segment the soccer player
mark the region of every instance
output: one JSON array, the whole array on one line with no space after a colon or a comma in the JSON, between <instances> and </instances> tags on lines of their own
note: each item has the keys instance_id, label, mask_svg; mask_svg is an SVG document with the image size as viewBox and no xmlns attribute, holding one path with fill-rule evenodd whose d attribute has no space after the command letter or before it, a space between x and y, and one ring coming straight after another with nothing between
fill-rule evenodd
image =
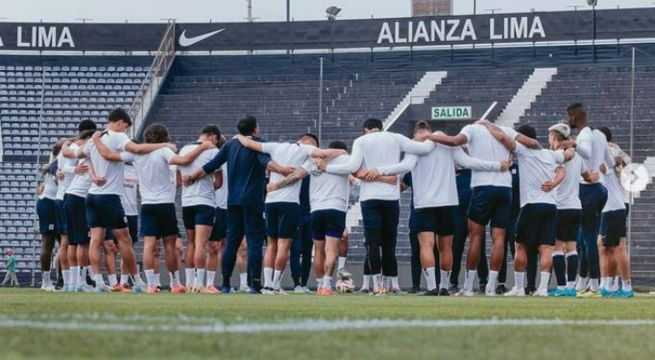
<instances>
[{"instance_id":1,"label":"soccer player","mask_svg":"<svg viewBox=\"0 0 655 360\"><path fill-rule=\"evenodd\" d=\"M102 280L100 261L100 249L105 237L106 228L110 227L117 241L122 260L126 263L127 268L135 283L133 290L137 292L145 291L145 285L138 271L133 247L120 198L123 192L124 172L124 166L123 161L117 161L105 158L104 155L110 157L112 153L125 151L137 154L146 154L173 145L165 143L135 144L124 132L133 124L125 109L117 108L110 112L106 129L102 134L93 137L94 142L89 142L84 148L81 156L88 156L93 164L97 175L103 182L93 182L86 200L86 205L88 225L91 230L91 238L89 250L89 256L96 280L96 291L102 292L111 290ZM104 154L100 152L98 144L104 145Z\"/></svg>"},{"instance_id":2,"label":"soccer player","mask_svg":"<svg viewBox=\"0 0 655 360\"><path fill-rule=\"evenodd\" d=\"M420 256L420 250L418 236L416 229L416 218L413 198L412 196L410 207L410 216L408 220L409 235L411 254L410 263L410 267L412 286L409 292L411 294L417 294L420 290L421 267ZM401 183L401 193L412 187L412 175L410 171L403 176Z\"/></svg>"},{"instance_id":3,"label":"soccer player","mask_svg":"<svg viewBox=\"0 0 655 360\"><path fill-rule=\"evenodd\" d=\"M366 180L361 186L360 201L365 231L365 241L367 249L367 255L373 278L373 294L387 293L388 289L381 284L381 275L391 279L391 292L399 293L397 261L395 255L399 210L400 186L372 180L380 174L377 169L384 166L395 164L400 160L401 152L423 155L428 153L435 147L432 142L420 142L411 140L402 135L384 131L382 121L378 119L371 118L364 121L363 126L364 135L356 139L353 145L352 153L347 163L326 165L323 161L321 165L321 170L336 174L349 174L354 173L361 168L367 171Z\"/></svg>"},{"instance_id":4,"label":"soccer player","mask_svg":"<svg viewBox=\"0 0 655 360\"><path fill-rule=\"evenodd\" d=\"M298 222L298 229L291 245L289 264L294 285L294 293L311 293L307 285L312 263L312 253L313 245L311 227L311 218L310 214L311 210L309 197L310 177L305 177L302 181L300 193L300 214Z\"/></svg>"},{"instance_id":5,"label":"soccer player","mask_svg":"<svg viewBox=\"0 0 655 360\"><path fill-rule=\"evenodd\" d=\"M580 227L581 207L579 196L579 180L581 175L586 176L580 155L576 155L564 164L566 175L563 181L557 188L557 222L556 243L553 253L553 268L558 286L549 294L553 296L576 296L575 283L578 267L578 255L576 247ZM569 138L571 132L569 126L565 124L555 124L549 128L549 142L551 150L560 150L561 143Z\"/></svg>"},{"instance_id":6,"label":"soccer player","mask_svg":"<svg viewBox=\"0 0 655 360\"><path fill-rule=\"evenodd\" d=\"M184 179L185 187L203 177L213 173L226 163L228 171L228 218L227 241L223 254L222 268L223 276L223 286L220 292L227 293L231 292L230 280L236 259L237 252L245 234L248 244L248 272L251 279L250 286L253 294L259 294L261 289L261 275L262 249L265 233L265 226L262 214L264 210L265 173L266 169L285 175L292 173L293 169L281 166L271 159L269 155L253 151L245 147L238 141L232 140L227 143L212 160ZM250 137L259 142L264 140L258 137L259 131L256 119L250 115L238 121L237 128L240 135Z\"/></svg>"},{"instance_id":7,"label":"soccer player","mask_svg":"<svg viewBox=\"0 0 655 360\"><path fill-rule=\"evenodd\" d=\"M138 203L137 199L138 179L138 174L134 162L126 162L124 165L124 191L121 197L121 202L126 215L130 237L133 245L137 243L139 238L138 225ZM128 283L129 275L125 262L121 259L120 267L121 269L121 274L120 281L115 287L115 291L127 291L131 290Z\"/></svg>"},{"instance_id":8,"label":"soccer player","mask_svg":"<svg viewBox=\"0 0 655 360\"><path fill-rule=\"evenodd\" d=\"M264 261L264 271L265 283L262 294L285 294L280 285L281 278L287 262L291 243L297 230L300 211L299 199L302 182L294 182L293 185L273 189L267 193L265 203L267 234L268 239ZM341 152L317 149L318 140L313 134L303 134L296 143L261 143L238 134L236 138L244 146L252 150L270 154L272 160L281 165L296 169L301 166L311 157L330 158L342 153ZM282 180L284 176L277 173L271 173L270 182L276 182Z\"/></svg>"},{"instance_id":9,"label":"soccer player","mask_svg":"<svg viewBox=\"0 0 655 360\"><path fill-rule=\"evenodd\" d=\"M486 296L494 296L498 278L498 274L502 264L506 229L509 225L512 200L512 176L507 172L473 170L471 182L472 192L468 218L470 243L467 257L465 283L460 295L469 296L474 295L472 290L481 251L484 246L482 242L486 225L491 223L492 251L491 250L489 279L485 290ZM474 158L498 163L510 159L510 152L498 142L487 130L484 125L478 123L465 126L457 136L449 136L442 134L435 134L430 137L432 141L451 146L461 146L468 143L469 154ZM525 146L536 149L540 147L538 142L518 133L511 128L500 127L505 133Z\"/></svg>"},{"instance_id":10,"label":"soccer player","mask_svg":"<svg viewBox=\"0 0 655 360\"><path fill-rule=\"evenodd\" d=\"M196 281L189 290L193 292L208 293L216 293L220 292L213 286L205 287L205 273L207 265L206 251L214 220L216 198L214 185L219 174L215 173L214 176L205 177L192 184L183 188L182 195L182 208L183 220L187 236L187 256L185 263L187 273L196 272L192 276ZM198 139L195 143L184 146L180 151L180 155L183 156L197 148L204 142L210 142L216 146L222 134L216 125L207 125L202 130ZM183 166L179 166L178 170L182 177L189 175L198 168L211 160L218 153L218 149L215 147L201 153L193 162Z\"/></svg>"},{"instance_id":11,"label":"soccer player","mask_svg":"<svg viewBox=\"0 0 655 360\"><path fill-rule=\"evenodd\" d=\"M209 238L208 247L207 270L207 279L206 288L211 292L219 292L214 283L216 271L218 270L225 242L227 231L227 167L224 163L214 177L214 201L215 205L214 220ZM225 137L221 135L217 144L217 148L222 148L226 141Z\"/></svg>"},{"instance_id":12,"label":"soccer player","mask_svg":"<svg viewBox=\"0 0 655 360\"><path fill-rule=\"evenodd\" d=\"M413 186L413 201L416 212L416 227L420 248L421 263L426 278L427 296L448 296L449 279L453 264L452 247L454 222L453 217L453 208L459 205L457 193L455 174L455 163L476 170L491 172L506 172L510 166L508 161L493 162L471 158L459 147L450 147L437 144L430 153L422 156L407 154L404 160L398 164L378 168L380 174L393 175L411 171ZM416 124L414 135L419 138L430 136L432 132L427 122L421 120ZM439 239L436 243L439 251L440 276L439 287L437 289L435 254L434 256L435 236Z\"/></svg>"},{"instance_id":13,"label":"soccer player","mask_svg":"<svg viewBox=\"0 0 655 360\"><path fill-rule=\"evenodd\" d=\"M57 162L57 158L61 150L62 142L57 142L53 147L48 164L41 169L41 174L44 180L38 190L39 193L36 207L39 220L39 233L41 234L42 244L40 259L42 275L42 282L41 289L45 291L53 291L55 290L50 277L51 260L56 234L56 225L57 221L56 212L56 204L57 184L56 180ZM70 272L66 260L66 255L61 254L60 259L62 266L62 275L64 279L64 289L68 285ZM66 268L62 265L66 262ZM60 250L61 253L67 250Z\"/></svg>"},{"instance_id":14,"label":"soccer player","mask_svg":"<svg viewBox=\"0 0 655 360\"><path fill-rule=\"evenodd\" d=\"M147 293L152 294L159 292L157 287L158 281L154 271L154 249L157 239L161 237L164 241L166 260L168 271L172 273L171 291L175 293L181 293L186 291L179 282L179 273L174 245L178 233L175 209L175 199L176 185L171 177L170 170L171 165L183 166L192 163L202 152L215 146L211 141L206 141L200 144L183 156L175 154L172 149L167 146L155 147L161 144L168 145L170 140L167 128L160 124L151 124L145 129L144 134L145 145L150 145L149 149L155 150L135 155L129 152L127 145L124 152L113 151L102 141L99 133L94 136L94 144L104 160L115 162L133 162L136 166L142 202L141 213L141 234L144 238L143 261L147 282ZM119 239L119 250L124 245ZM135 290L138 284L136 279Z\"/></svg>"},{"instance_id":15,"label":"soccer player","mask_svg":"<svg viewBox=\"0 0 655 360\"><path fill-rule=\"evenodd\" d=\"M601 286L600 290L602 297L615 297L630 298L635 296L631 284L630 259L627 249L627 229L626 224L629 201L624 190L621 185L617 174L623 166L630 162L629 157L623 153L616 144L612 145L605 154L605 162L603 168L605 177L604 183L608 191L608 199L602 212L600 232L601 248L605 264L605 279L601 282L606 286ZM612 141L612 133L607 127L598 129L606 136L608 143ZM622 282L620 291L616 281L617 269Z\"/></svg>"},{"instance_id":16,"label":"soccer player","mask_svg":"<svg viewBox=\"0 0 655 360\"><path fill-rule=\"evenodd\" d=\"M581 235L578 242L579 250L582 255L580 262L580 277L575 289L580 293L591 291L594 296L598 294L599 286L599 258L597 242L601 214L608 197L607 190L603 184L603 177L600 173L597 180L593 181L581 180L579 189L582 209L581 228ZM565 141L565 147L576 145L576 151L582 158L584 170L598 172L603 161L608 144L605 136L601 131L589 127L586 107L580 103L574 103L567 108L567 120L570 127L579 131L575 141L569 140Z\"/></svg>"},{"instance_id":17,"label":"soccer player","mask_svg":"<svg viewBox=\"0 0 655 360\"><path fill-rule=\"evenodd\" d=\"M540 280L539 287L533 296L548 296L548 287L552 263L552 250L555 244L557 208L557 192L553 191L563 180L565 176L565 169L560 165L572 158L574 154L573 149L555 151L543 149L538 150L530 149L514 140L502 129L490 123L484 123L494 137L510 151L515 153L520 164L519 171L521 209L517 223L516 254L514 261L515 279L514 287L505 296L525 296L524 286L527 251L528 246L538 246L540 258ZM517 132L529 138L536 140L536 130L527 124L518 128Z\"/></svg>"}]
</instances>

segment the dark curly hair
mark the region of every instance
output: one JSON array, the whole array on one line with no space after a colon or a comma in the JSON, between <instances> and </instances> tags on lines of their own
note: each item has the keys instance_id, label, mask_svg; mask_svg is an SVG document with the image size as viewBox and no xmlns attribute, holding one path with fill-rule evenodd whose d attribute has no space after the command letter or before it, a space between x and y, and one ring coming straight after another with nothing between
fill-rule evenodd
<instances>
[{"instance_id":1,"label":"dark curly hair","mask_svg":"<svg viewBox=\"0 0 655 360\"><path fill-rule=\"evenodd\" d=\"M170 141L169 131L168 131L167 127L162 124L155 123L148 126L144 132L144 139L146 143L166 143Z\"/></svg>"}]
</instances>

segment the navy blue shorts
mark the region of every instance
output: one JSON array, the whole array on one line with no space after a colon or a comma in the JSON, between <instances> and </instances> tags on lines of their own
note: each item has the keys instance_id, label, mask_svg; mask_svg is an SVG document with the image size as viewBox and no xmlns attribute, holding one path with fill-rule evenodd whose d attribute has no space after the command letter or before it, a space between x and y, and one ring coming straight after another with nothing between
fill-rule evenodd
<instances>
[{"instance_id":1,"label":"navy blue shorts","mask_svg":"<svg viewBox=\"0 0 655 360\"><path fill-rule=\"evenodd\" d=\"M55 200L56 208L56 225L55 227L58 235L68 235L68 228L66 220L67 220L66 212L64 206L64 200Z\"/></svg>"},{"instance_id":2,"label":"navy blue shorts","mask_svg":"<svg viewBox=\"0 0 655 360\"><path fill-rule=\"evenodd\" d=\"M627 237L626 214L626 209L621 209L602 213L601 220L600 233L602 237L603 246L612 247L620 245L620 238Z\"/></svg>"},{"instance_id":3,"label":"navy blue shorts","mask_svg":"<svg viewBox=\"0 0 655 360\"><path fill-rule=\"evenodd\" d=\"M37 213L39 220L39 231L41 235L51 236L55 236L57 233L57 205L54 199L44 198L37 201Z\"/></svg>"},{"instance_id":4,"label":"navy blue shorts","mask_svg":"<svg viewBox=\"0 0 655 360\"><path fill-rule=\"evenodd\" d=\"M294 238L297 230L300 213L300 207L298 203L282 202L265 204L265 211L267 236L274 238L290 239Z\"/></svg>"},{"instance_id":5,"label":"navy blue shorts","mask_svg":"<svg viewBox=\"0 0 655 360\"><path fill-rule=\"evenodd\" d=\"M424 232L430 232L438 234L440 236L448 236L454 234L454 229L453 206L445 206L441 207L420 208L415 209L415 230L417 233Z\"/></svg>"},{"instance_id":6,"label":"navy blue shorts","mask_svg":"<svg viewBox=\"0 0 655 360\"><path fill-rule=\"evenodd\" d=\"M64 200L64 207L66 212L69 240L69 245L88 245L90 240L89 229L87 222L87 211L85 198L70 194L66 194Z\"/></svg>"},{"instance_id":7,"label":"navy blue shorts","mask_svg":"<svg viewBox=\"0 0 655 360\"><path fill-rule=\"evenodd\" d=\"M569 242L573 242L577 241L580 229L581 215L581 209L564 209L557 211L557 226L556 239L560 241Z\"/></svg>"},{"instance_id":8,"label":"navy blue shorts","mask_svg":"<svg viewBox=\"0 0 655 360\"><path fill-rule=\"evenodd\" d=\"M555 204L537 203L527 204L521 208L517 222L516 238L516 242L528 246L534 246L547 245L554 246L556 238L557 210Z\"/></svg>"},{"instance_id":9,"label":"navy blue shorts","mask_svg":"<svg viewBox=\"0 0 655 360\"><path fill-rule=\"evenodd\" d=\"M219 207L216 207L215 212L214 218L214 222L212 227L212 231L209 238L209 241L220 241L225 239L227 234L227 209L223 209Z\"/></svg>"},{"instance_id":10,"label":"navy blue shorts","mask_svg":"<svg viewBox=\"0 0 655 360\"><path fill-rule=\"evenodd\" d=\"M141 207L141 220L140 235L144 237L149 236L158 238L179 235L178 223L176 215L175 206L173 203L167 203L165 204L143 204Z\"/></svg>"},{"instance_id":11,"label":"navy blue shorts","mask_svg":"<svg viewBox=\"0 0 655 360\"><path fill-rule=\"evenodd\" d=\"M214 220L215 208L211 206L205 205L197 205L193 206L187 206L182 208L183 222L186 230L194 230L196 225L213 226Z\"/></svg>"},{"instance_id":12,"label":"navy blue shorts","mask_svg":"<svg viewBox=\"0 0 655 360\"><path fill-rule=\"evenodd\" d=\"M339 239L342 237L345 229L346 212L332 209L327 209L325 210L318 210L311 213L311 221L312 235L314 240L325 240L326 236Z\"/></svg>"},{"instance_id":13,"label":"navy blue shorts","mask_svg":"<svg viewBox=\"0 0 655 360\"><path fill-rule=\"evenodd\" d=\"M127 227L127 221L119 195L113 194L88 194L86 200L86 217L89 228L95 228L99 227L104 228L122 229Z\"/></svg>"},{"instance_id":14,"label":"navy blue shorts","mask_svg":"<svg viewBox=\"0 0 655 360\"><path fill-rule=\"evenodd\" d=\"M469 219L480 225L486 225L490 223L492 228L497 228L506 229L509 225L512 207L512 189L508 187L490 186L479 186L474 188L473 187L468 214Z\"/></svg>"},{"instance_id":15,"label":"navy blue shorts","mask_svg":"<svg viewBox=\"0 0 655 360\"><path fill-rule=\"evenodd\" d=\"M127 215L127 221L129 233L133 244L137 243L139 238L138 225L138 215ZM105 240L111 240L116 241L111 228L107 228L106 231Z\"/></svg>"}]
</instances>

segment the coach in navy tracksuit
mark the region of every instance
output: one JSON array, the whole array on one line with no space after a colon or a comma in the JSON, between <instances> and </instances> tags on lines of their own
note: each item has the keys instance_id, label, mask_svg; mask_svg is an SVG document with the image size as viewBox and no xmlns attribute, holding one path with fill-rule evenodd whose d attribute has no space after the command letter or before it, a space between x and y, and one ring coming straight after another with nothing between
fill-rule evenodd
<instances>
[{"instance_id":1,"label":"coach in navy tracksuit","mask_svg":"<svg viewBox=\"0 0 655 360\"><path fill-rule=\"evenodd\" d=\"M215 173L226 161L228 169L228 210L227 242L224 250L222 271L223 279L223 293L230 293L230 280L236 260L237 251L245 234L248 244L248 263L249 285L254 293L259 293L261 286L262 248L265 237L265 224L263 216L266 178L265 173L266 169L288 175L291 171L276 164L268 154L256 152L242 146L239 141L229 141L212 160L187 178L185 182L192 182L205 175ZM265 142L262 138L256 137L259 133L256 119L250 115L238 121L237 129L241 135L250 136L256 141Z\"/></svg>"}]
</instances>

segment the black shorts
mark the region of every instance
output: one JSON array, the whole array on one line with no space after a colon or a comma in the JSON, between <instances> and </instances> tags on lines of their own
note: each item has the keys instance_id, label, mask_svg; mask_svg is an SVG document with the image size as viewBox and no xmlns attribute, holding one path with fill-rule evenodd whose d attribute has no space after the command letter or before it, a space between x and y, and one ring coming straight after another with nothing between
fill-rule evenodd
<instances>
[{"instance_id":1,"label":"black shorts","mask_svg":"<svg viewBox=\"0 0 655 360\"><path fill-rule=\"evenodd\" d=\"M282 202L277 202L275 203L269 203L265 204L266 228L267 236L274 238L290 239L294 238L297 230L300 213L300 207L298 203Z\"/></svg>"},{"instance_id":2,"label":"black shorts","mask_svg":"<svg viewBox=\"0 0 655 360\"><path fill-rule=\"evenodd\" d=\"M122 229L127 227L127 221L119 195L113 194L88 194L86 200L86 217L89 228L95 228L99 227L104 228Z\"/></svg>"},{"instance_id":3,"label":"black shorts","mask_svg":"<svg viewBox=\"0 0 655 360\"><path fill-rule=\"evenodd\" d=\"M158 238L179 235L179 230L177 224L177 219L175 209L175 205L172 203L167 203L165 204L143 204L141 207L141 220L140 235L144 237L154 237Z\"/></svg>"},{"instance_id":4,"label":"black shorts","mask_svg":"<svg viewBox=\"0 0 655 360\"><path fill-rule=\"evenodd\" d=\"M527 204L521 208L517 222L516 238L516 242L528 246L534 246L547 245L554 246L556 238L557 210L555 204L539 203Z\"/></svg>"},{"instance_id":5,"label":"black shorts","mask_svg":"<svg viewBox=\"0 0 655 360\"><path fill-rule=\"evenodd\" d=\"M219 207L216 207L215 212L214 218L214 222L212 227L212 231L209 238L209 241L220 241L225 239L227 234L227 209L223 209Z\"/></svg>"},{"instance_id":6,"label":"black shorts","mask_svg":"<svg viewBox=\"0 0 655 360\"><path fill-rule=\"evenodd\" d=\"M211 206L205 205L196 205L190 206L183 207L182 211L183 221L186 230L194 230L195 226L199 225L212 226L214 222L214 218L215 208Z\"/></svg>"},{"instance_id":7,"label":"black shorts","mask_svg":"<svg viewBox=\"0 0 655 360\"><path fill-rule=\"evenodd\" d=\"M138 215L127 215L127 221L129 233L133 244L137 243L139 238L138 223ZM105 240L110 241L108 240L116 241L111 228L106 228Z\"/></svg>"},{"instance_id":8,"label":"black shorts","mask_svg":"<svg viewBox=\"0 0 655 360\"><path fill-rule=\"evenodd\" d=\"M509 222L511 217L512 201L512 189L508 187L492 186L479 186L474 188L473 187L468 214L469 219L480 225L486 225L490 223L492 228L498 228L505 229L509 226Z\"/></svg>"},{"instance_id":9,"label":"black shorts","mask_svg":"<svg viewBox=\"0 0 655 360\"><path fill-rule=\"evenodd\" d=\"M454 229L453 206L445 206L441 207L420 208L415 209L415 230L417 233L424 232L432 232L437 234L440 236L446 236L453 235Z\"/></svg>"},{"instance_id":10,"label":"black shorts","mask_svg":"<svg viewBox=\"0 0 655 360\"><path fill-rule=\"evenodd\" d=\"M626 216L626 209L621 209L602 213L601 218L601 227L600 232L603 245L609 247L619 246L621 238L627 237Z\"/></svg>"},{"instance_id":11,"label":"black shorts","mask_svg":"<svg viewBox=\"0 0 655 360\"><path fill-rule=\"evenodd\" d=\"M66 212L64 206L64 199L60 200L55 200L56 210L56 225L55 227L58 235L68 235L67 217Z\"/></svg>"},{"instance_id":12,"label":"black shorts","mask_svg":"<svg viewBox=\"0 0 655 360\"><path fill-rule=\"evenodd\" d=\"M560 241L569 242L573 242L577 241L580 229L581 215L581 209L564 209L557 211L557 226L556 239Z\"/></svg>"},{"instance_id":13,"label":"black shorts","mask_svg":"<svg viewBox=\"0 0 655 360\"><path fill-rule=\"evenodd\" d=\"M39 220L39 231L41 235L51 236L55 236L57 233L57 205L54 199L44 198L37 201L37 213Z\"/></svg>"},{"instance_id":14,"label":"black shorts","mask_svg":"<svg viewBox=\"0 0 655 360\"><path fill-rule=\"evenodd\" d=\"M342 211L331 209L327 209L323 210L318 210L311 213L311 220L312 236L314 240L325 240L326 236L339 239L342 237L345 229L346 213Z\"/></svg>"},{"instance_id":15,"label":"black shorts","mask_svg":"<svg viewBox=\"0 0 655 360\"><path fill-rule=\"evenodd\" d=\"M87 212L86 203L86 199L72 194L66 194L64 200L64 207L66 211L67 222L69 230L68 234L69 236L69 245L86 245L90 243L89 229L86 216Z\"/></svg>"}]
</instances>

